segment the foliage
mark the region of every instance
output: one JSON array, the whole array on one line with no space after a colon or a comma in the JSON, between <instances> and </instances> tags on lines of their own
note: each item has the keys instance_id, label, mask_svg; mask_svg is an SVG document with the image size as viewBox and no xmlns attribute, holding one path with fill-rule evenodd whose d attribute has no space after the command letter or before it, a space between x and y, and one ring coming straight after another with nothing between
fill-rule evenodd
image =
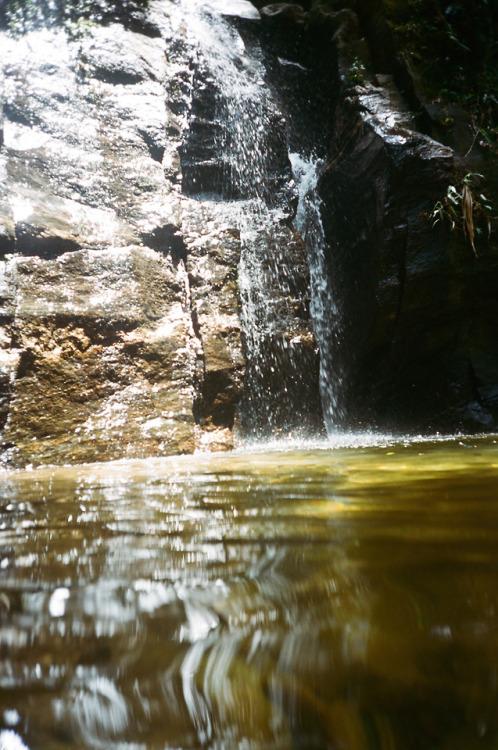
<instances>
[{"instance_id":1,"label":"foliage","mask_svg":"<svg viewBox=\"0 0 498 750\"><path fill-rule=\"evenodd\" d=\"M358 57L355 57L349 67L348 78L351 84L356 85L362 85L365 80L365 67L361 62Z\"/></svg>"},{"instance_id":2,"label":"foliage","mask_svg":"<svg viewBox=\"0 0 498 750\"><path fill-rule=\"evenodd\" d=\"M394 22L394 31L399 47L408 56L410 65L431 88L434 100L463 105L471 114L475 138L484 148L498 150L498 46L496 42L498 31L498 2L494 0L419 0L385 0Z\"/></svg>"},{"instance_id":3,"label":"foliage","mask_svg":"<svg viewBox=\"0 0 498 750\"><path fill-rule=\"evenodd\" d=\"M450 224L452 230L460 229L466 236L476 257L475 237L483 233L482 223L484 224L489 238L491 231L491 218L494 212L493 204L479 189L478 184L484 179L482 175L474 173L467 173L463 179L460 188L449 184L445 197L441 200L436 202L432 213L433 227L440 222L446 222Z\"/></svg>"}]
</instances>

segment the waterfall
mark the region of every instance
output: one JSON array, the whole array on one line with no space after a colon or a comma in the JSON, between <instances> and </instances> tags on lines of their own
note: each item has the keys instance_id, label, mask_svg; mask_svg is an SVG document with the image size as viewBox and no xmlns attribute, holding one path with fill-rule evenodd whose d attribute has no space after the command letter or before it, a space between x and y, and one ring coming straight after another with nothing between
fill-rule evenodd
<instances>
[{"instance_id":1,"label":"waterfall","mask_svg":"<svg viewBox=\"0 0 498 750\"><path fill-rule=\"evenodd\" d=\"M40 145L40 158L29 173L34 185L43 178L43 188L31 195L12 169L9 204L17 233L7 239L15 249L29 248L29 258L41 253L65 275L61 287L71 289L76 269L59 260L66 252L110 254L117 268L142 282L142 264L161 263L161 273L182 276L178 288L167 279L163 286L172 292L153 316L144 301L146 325L171 314L170 305L181 305L182 332L175 341L186 354L181 377L173 378L179 401L167 408L155 400L142 419L158 431L150 451L205 449L214 445L232 446L235 433L246 439L322 436L325 419L332 426L340 407L329 328L338 316L325 272L326 254L316 189L318 160L302 154L299 135L304 129L287 107L285 86L279 87L266 51L258 12L247 0L195 0L153 1L141 15L142 0L106 0L98 4L77 0L49 0L25 6L11 5L9 45L18 49L34 34L60 39L67 60L55 67L49 87L38 82L38 64L31 50L33 74L20 76L11 65L5 76L5 151L13 165L24 165L24 153ZM176 447L162 439L164 413L182 415ZM164 356L161 377L169 378L168 361L180 366L180 359ZM85 435L94 434L97 416L85 420ZM103 401L91 406L104 422L107 408ZM61 197L69 230L59 229ZM56 74L64 100L51 94ZM127 265L117 259L115 248L126 250ZM119 301L119 314L127 314L128 296ZM75 29L73 17L82 8L86 11ZM74 308L61 297L60 308L74 313ZM130 29L120 23L121 13L130 18ZM284 60L282 64L304 71L305 67ZM312 129L303 141L316 143ZM132 440L143 440L138 426ZM29 149L17 149L29 137ZM116 390L127 392L125 379ZM18 22L19 40L11 33Z\"/></svg>"},{"instance_id":2,"label":"waterfall","mask_svg":"<svg viewBox=\"0 0 498 750\"><path fill-rule=\"evenodd\" d=\"M241 250L238 278L241 307L240 313L247 368L241 411L247 434L262 437L273 435L285 422L291 430L316 432L317 424L315 399L311 394L316 351L307 312L306 291L299 276L306 265L304 244L292 225L297 195L288 152L285 121L276 100L267 85L261 50L256 43L250 49L235 25L220 12L220 4L183 0L179 6L189 41L195 50L195 64L200 71L197 95L202 102L190 112L190 137L184 147L184 188L201 199L219 201L240 230ZM215 103L210 105L202 93L207 86ZM210 123L206 129L206 111L209 111ZM250 7L248 3L239 3L237 7ZM190 156L197 150L199 158Z\"/></svg>"},{"instance_id":3,"label":"waterfall","mask_svg":"<svg viewBox=\"0 0 498 750\"><path fill-rule=\"evenodd\" d=\"M320 373L319 380L323 411L327 432L332 432L345 417L344 409L341 399L344 375L342 370L340 354L342 321L339 307L337 303L337 293L333 286L327 266L326 254L327 246L321 215L321 202L317 188L321 160L314 156L307 157L291 151L290 158L294 175L298 188L299 200L295 220L298 229L306 240L310 269L311 302L310 311L313 323L313 327L320 351Z\"/></svg>"}]
</instances>

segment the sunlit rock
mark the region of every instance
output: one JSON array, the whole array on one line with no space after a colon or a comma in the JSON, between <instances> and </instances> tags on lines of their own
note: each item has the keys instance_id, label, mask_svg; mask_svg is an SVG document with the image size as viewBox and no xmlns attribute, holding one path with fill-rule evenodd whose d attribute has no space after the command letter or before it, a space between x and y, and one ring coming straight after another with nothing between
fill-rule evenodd
<instances>
[{"instance_id":1,"label":"sunlit rock","mask_svg":"<svg viewBox=\"0 0 498 750\"><path fill-rule=\"evenodd\" d=\"M185 295L187 279L183 264L175 268L170 260L150 249L133 247L68 253L51 262L34 258L8 260L16 279L17 310L11 325L19 360L15 378L10 387L10 408L4 437L12 446L12 457L20 461L53 462L61 451L67 461L76 462L130 455L160 455L173 452L190 452L194 449L192 412L194 399L195 337Z\"/></svg>"},{"instance_id":2,"label":"sunlit rock","mask_svg":"<svg viewBox=\"0 0 498 750\"><path fill-rule=\"evenodd\" d=\"M9 458L17 463L78 462L109 458L191 452L196 448L224 449L233 446L233 431L244 372L238 311L237 269L240 253L239 238L215 205L207 209L183 196L179 150L189 118L189 88L178 89L174 82L188 79L194 50L184 38L186 32L168 4L150 3L150 23L134 24L134 31L119 23L107 25L84 21L58 29L55 16L48 28L35 24L17 37L2 32L5 64L2 69L3 112L0 163L0 250L2 257L2 309L0 393L0 417L5 429L4 441Z\"/></svg>"}]
</instances>

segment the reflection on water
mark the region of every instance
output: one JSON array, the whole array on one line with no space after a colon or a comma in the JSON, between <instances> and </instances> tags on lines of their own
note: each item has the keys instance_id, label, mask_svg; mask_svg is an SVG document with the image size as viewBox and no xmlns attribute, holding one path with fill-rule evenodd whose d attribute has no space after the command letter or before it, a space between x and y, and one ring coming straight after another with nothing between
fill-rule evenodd
<instances>
[{"instance_id":1,"label":"reflection on water","mask_svg":"<svg viewBox=\"0 0 498 750\"><path fill-rule=\"evenodd\" d=\"M498 447L494 438L402 443L393 441L365 447L263 452L219 457L205 456L4 473L0 480L0 748L192 748L312 750L470 749L498 747Z\"/></svg>"}]
</instances>

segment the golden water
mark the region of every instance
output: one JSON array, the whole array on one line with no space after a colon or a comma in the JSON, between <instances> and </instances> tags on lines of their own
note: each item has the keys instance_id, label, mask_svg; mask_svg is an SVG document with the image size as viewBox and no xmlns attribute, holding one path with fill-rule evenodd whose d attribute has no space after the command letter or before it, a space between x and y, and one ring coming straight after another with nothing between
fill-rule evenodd
<instances>
[{"instance_id":1,"label":"golden water","mask_svg":"<svg viewBox=\"0 0 498 750\"><path fill-rule=\"evenodd\" d=\"M97 748L189 748L315 750L465 750L498 748L498 446L496 437L417 441L357 440L354 448L319 445L302 449L191 457L3 473L0 477L0 728L0 746L52 749Z\"/></svg>"}]
</instances>

